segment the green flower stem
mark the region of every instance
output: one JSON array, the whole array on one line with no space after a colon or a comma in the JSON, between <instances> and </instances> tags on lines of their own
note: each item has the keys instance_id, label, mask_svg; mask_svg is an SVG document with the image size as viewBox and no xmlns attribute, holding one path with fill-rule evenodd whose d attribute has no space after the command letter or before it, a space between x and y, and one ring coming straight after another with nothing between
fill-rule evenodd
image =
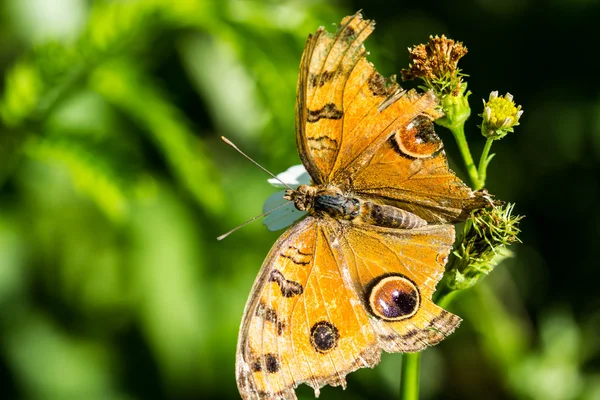
<instances>
[{"instance_id":1,"label":"green flower stem","mask_svg":"<svg viewBox=\"0 0 600 400\"><path fill-rule=\"evenodd\" d=\"M477 190L481 189L485 183L487 166L492 158L489 154L493 140L488 139L484 148L479 165L479 170L476 166L472 156L465 136L464 125L470 114L470 108L467 100L468 92L465 96L446 96L442 101L445 113L445 117L436 121L437 124L450 130L454 136L468 173L473 187ZM421 353L404 353L402 359L402 365L400 379L400 400L419 400L419 395L420 365ZM442 279L440 287L433 297L433 302L445 309L459 291L450 289ZM467 89L464 85L462 93Z\"/></svg>"},{"instance_id":2,"label":"green flower stem","mask_svg":"<svg viewBox=\"0 0 600 400\"><path fill-rule=\"evenodd\" d=\"M480 183L480 178L479 174L472 157L466 138L464 130L464 124L459 124L447 127L452 133L454 137L459 148L459 150L465 163L469 176L474 187L478 190Z\"/></svg>"},{"instance_id":3,"label":"green flower stem","mask_svg":"<svg viewBox=\"0 0 600 400\"><path fill-rule=\"evenodd\" d=\"M433 299L434 303L443 308L447 308L447 307L454 298L457 293L460 291L456 290L452 290L448 288L447 290L443 291L439 291L434 294Z\"/></svg>"},{"instance_id":4,"label":"green flower stem","mask_svg":"<svg viewBox=\"0 0 600 400\"><path fill-rule=\"evenodd\" d=\"M419 374L421 353L404 353L402 356L402 361L400 381L400 400L419 400L419 386L420 376Z\"/></svg>"},{"instance_id":5,"label":"green flower stem","mask_svg":"<svg viewBox=\"0 0 600 400\"><path fill-rule=\"evenodd\" d=\"M400 400L419 400L420 365L421 353L404 353L402 356L402 361L400 381ZM445 309L459 291L444 290L446 291L436 292L433 299L436 304Z\"/></svg>"},{"instance_id":6,"label":"green flower stem","mask_svg":"<svg viewBox=\"0 0 600 400\"><path fill-rule=\"evenodd\" d=\"M481 155L480 161L478 169L479 177L478 184L474 185L474 189L477 190L482 189L485 184L486 179L487 167L494 155L489 156L489 152L494 141L495 140L491 138L487 138L483 151Z\"/></svg>"},{"instance_id":7,"label":"green flower stem","mask_svg":"<svg viewBox=\"0 0 600 400\"><path fill-rule=\"evenodd\" d=\"M486 144L480 163L483 167L484 174L482 179L476 167L467 142L464 130L464 121L453 124L444 124L445 127L451 131L456 141L473 185L477 189L483 188L485 180L485 170L488 162L482 161L487 159L491 146L490 139ZM400 400L419 400L420 365L421 353L403 353L400 381ZM446 287L436 292L433 298L434 302L442 308L446 308L457 292Z\"/></svg>"}]
</instances>

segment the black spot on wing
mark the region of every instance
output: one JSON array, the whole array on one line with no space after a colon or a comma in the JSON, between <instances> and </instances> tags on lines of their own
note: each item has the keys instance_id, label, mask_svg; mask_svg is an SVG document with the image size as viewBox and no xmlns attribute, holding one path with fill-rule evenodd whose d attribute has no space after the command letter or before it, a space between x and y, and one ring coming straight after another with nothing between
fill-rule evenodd
<instances>
[{"instance_id":1,"label":"black spot on wing","mask_svg":"<svg viewBox=\"0 0 600 400\"><path fill-rule=\"evenodd\" d=\"M281 366L279 359L275 354L269 353L264 356L265 358L265 363L267 372L271 373L275 373L279 371Z\"/></svg>"},{"instance_id":2,"label":"black spot on wing","mask_svg":"<svg viewBox=\"0 0 600 400\"><path fill-rule=\"evenodd\" d=\"M343 28L343 30L340 35L341 40L346 41L353 41L356 37L356 30L352 27L348 25Z\"/></svg>"},{"instance_id":3,"label":"black spot on wing","mask_svg":"<svg viewBox=\"0 0 600 400\"><path fill-rule=\"evenodd\" d=\"M303 288L301 284L292 280L286 279L281 272L277 270L273 270L270 275L269 281L277 283L280 288L281 292L284 297L292 297L303 293ZM289 256L283 255L282 256L290 259L297 264L302 265L306 265L310 262L302 262L294 261L294 259Z\"/></svg>"},{"instance_id":4,"label":"black spot on wing","mask_svg":"<svg viewBox=\"0 0 600 400\"><path fill-rule=\"evenodd\" d=\"M281 364L279 358L276 354L271 353L267 353L261 357L253 356L253 359L250 363L251 370L254 372L260 372L264 370L269 373L276 373L281 369Z\"/></svg>"},{"instance_id":5,"label":"black spot on wing","mask_svg":"<svg viewBox=\"0 0 600 400\"><path fill-rule=\"evenodd\" d=\"M289 249L293 250L300 255L305 256L312 256L313 253L304 251L294 246L288 246L288 250Z\"/></svg>"},{"instance_id":6,"label":"black spot on wing","mask_svg":"<svg viewBox=\"0 0 600 400\"><path fill-rule=\"evenodd\" d=\"M309 76L309 85L314 88L318 88L321 87L332 80L335 76L339 70L335 70L333 71L324 71L316 74L312 73Z\"/></svg>"},{"instance_id":7,"label":"black spot on wing","mask_svg":"<svg viewBox=\"0 0 600 400\"><path fill-rule=\"evenodd\" d=\"M294 263L298 265L308 265L312 260L312 253L305 252L293 246L289 246L286 250L280 253L280 256L290 260ZM270 281L277 282L284 281L283 275L279 271L275 270L271 273Z\"/></svg>"},{"instance_id":8,"label":"black spot on wing","mask_svg":"<svg viewBox=\"0 0 600 400\"><path fill-rule=\"evenodd\" d=\"M250 363L251 369L254 372L259 372L262 370L262 366L260 362L260 360L256 359Z\"/></svg>"},{"instance_id":9,"label":"black spot on wing","mask_svg":"<svg viewBox=\"0 0 600 400\"><path fill-rule=\"evenodd\" d=\"M329 119L336 120L341 119L343 115L342 111L338 109L334 103L326 103L321 109L315 110L307 110L307 122L311 123L315 123L321 119Z\"/></svg>"},{"instance_id":10,"label":"black spot on wing","mask_svg":"<svg viewBox=\"0 0 600 400\"><path fill-rule=\"evenodd\" d=\"M285 322L279 320L277 313L273 308L267 306L261 302L258 306L256 310L255 315L259 317L264 319L264 320L272 323L276 326L278 335L281 336L286 326Z\"/></svg>"},{"instance_id":11,"label":"black spot on wing","mask_svg":"<svg viewBox=\"0 0 600 400\"><path fill-rule=\"evenodd\" d=\"M281 253L280 256L284 258L290 259L293 263L300 265L307 265L311 262L309 261L303 261L299 259L294 257L294 256L283 253ZM270 280L274 281L273 278Z\"/></svg>"},{"instance_id":12,"label":"black spot on wing","mask_svg":"<svg viewBox=\"0 0 600 400\"><path fill-rule=\"evenodd\" d=\"M310 334L310 343L317 352L321 353L325 353L336 347L340 338L339 330L331 323L327 321L319 321L312 326Z\"/></svg>"},{"instance_id":13,"label":"black spot on wing","mask_svg":"<svg viewBox=\"0 0 600 400\"><path fill-rule=\"evenodd\" d=\"M414 316L420 306L420 296L418 288L416 284L401 274L384 274L372 280L367 286L367 291L369 310L371 314L378 318L389 321L396 321Z\"/></svg>"},{"instance_id":14,"label":"black spot on wing","mask_svg":"<svg viewBox=\"0 0 600 400\"><path fill-rule=\"evenodd\" d=\"M388 88L386 83L386 79L380 74L375 71L370 77L367 83L369 89L373 94L377 96L381 96L388 95Z\"/></svg>"},{"instance_id":15,"label":"black spot on wing","mask_svg":"<svg viewBox=\"0 0 600 400\"><path fill-rule=\"evenodd\" d=\"M317 150L336 151L338 148L338 144L337 140L330 138L327 136L321 136L315 138L309 137L310 146L311 150Z\"/></svg>"}]
</instances>

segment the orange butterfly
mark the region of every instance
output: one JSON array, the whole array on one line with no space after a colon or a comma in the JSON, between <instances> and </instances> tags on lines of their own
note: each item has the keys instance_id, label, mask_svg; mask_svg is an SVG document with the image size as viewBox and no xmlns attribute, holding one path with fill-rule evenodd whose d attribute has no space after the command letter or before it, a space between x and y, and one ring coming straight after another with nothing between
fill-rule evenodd
<instances>
[{"instance_id":1,"label":"orange butterfly","mask_svg":"<svg viewBox=\"0 0 600 400\"><path fill-rule=\"evenodd\" d=\"M381 352L416 352L441 341L459 325L460 318L436 306L430 299L440 279L455 237L453 223L464 220L470 211L486 205L484 193L472 191L449 169L441 141L434 131L433 120L439 116L436 97L431 91L424 94L403 90L394 81L382 77L366 59L363 42L374 29L374 23L357 14L343 19L336 33L330 34L322 28L309 37L301 61L297 91L296 136L300 157L314 184L287 191L285 197L307 216L283 233L270 251L253 286L240 329L236 365L238 387L243 399L296 399L294 388L304 382L314 388L316 397L323 385L345 386L345 375L361 367L372 367L379 362Z\"/></svg>"}]
</instances>

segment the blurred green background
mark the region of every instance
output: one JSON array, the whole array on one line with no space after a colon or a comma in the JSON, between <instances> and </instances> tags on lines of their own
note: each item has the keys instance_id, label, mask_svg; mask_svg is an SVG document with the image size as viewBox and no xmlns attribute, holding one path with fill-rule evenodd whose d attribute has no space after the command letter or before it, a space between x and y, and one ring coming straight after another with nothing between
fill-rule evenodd
<instances>
[{"instance_id":1,"label":"blurred green background","mask_svg":"<svg viewBox=\"0 0 600 400\"><path fill-rule=\"evenodd\" d=\"M275 189L267 185L266 176L218 139L224 134L269 169L277 173L298 162L294 134L294 100L298 64L307 35L323 25L334 31L333 24L360 9L378 25L367 45L371 60L384 75L395 74L408 65L407 47L426 41L430 34L445 34L464 43L471 52L460 62L468 78L474 117L467 129L477 156L484 142L476 127L482 100L493 90L512 93L525 110L520 127L492 148L497 155L488 172L487 188L500 199L516 202L516 213L527 215L521 224L523 245L513 246L516 257L503 263L482 284L458 297L450 309L465 319L459 330L442 344L423 353L422 392L423 399L600 399L600 312L598 244L599 232L600 87L597 77L599 2L594 0L423 1L259 1L145 0L133 1L39 0L3 0L0 4L0 260L0 399L238 399L234 370L237 331L248 292L266 253L278 236L256 221L219 243L214 238L260 212L264 201ZM322 399L397 398L400 355L385 355L379 367L350 374L347 390L323 388ZM451 135L439 128L452 164L461 166ZM303 399L313 398L312 391L304 386L296 391Z\"/></svg>"}]
</instances>

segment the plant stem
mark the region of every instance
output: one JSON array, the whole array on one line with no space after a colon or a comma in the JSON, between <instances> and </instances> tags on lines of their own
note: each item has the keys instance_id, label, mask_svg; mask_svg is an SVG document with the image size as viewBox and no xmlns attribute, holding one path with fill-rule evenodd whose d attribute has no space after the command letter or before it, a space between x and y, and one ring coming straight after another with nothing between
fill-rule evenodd
<instances>
[{"instance_id":1,"label":"plant stem","mask_svg":"<svg viewBox=\"0 0 600 400\"><path fill-rule=\"evenodd\" d=\"M491 144L489 140L486 144L480 163L480 170L482 167L483 175L482 177L476 167L467 142L464 130L465 118L453 124L449 123L441 125L449 129L452 133L455 139L464 162L471 181L476 190L483 187L485 180L485 169L487 166L487 160ZM419 394L420 368L421 353L404 353L402 357L402 363L400 379L400 400L419 400ZM435 303L444 309L450 303L457 291L447 290L437 291L433 299ZM467 109L466 116L470 113L467 102Z\"/></svg>"},{"instance_id":2,"label":"plant stem","mask_svg":"<svg viewBox=\"0 0 600 400\"><path fill-rule=\"evenodd\" d=\"M449 291L449 290L439 294L437 297L434 294L434 303L443 308L447 308L447 307L452 300L459 291L453 290L455 291ZM435 293L438 294L438 292Z\"/></svg>"},{"instance_id":3,"label":"plant stem","mask_svg":"<svg viewBox=\"0 0 600 400\"><path fill-rule=\"evenodd\" d=\"M454 137L459 148L459 150L465 163L469 176L474 187L478 187L480 181L479 174L472 157L465 135L464 128L464 124L458 124L449 128L453 134Z\"/></svg>"},{"instance_id":4,"label":"plant stem","mask_svg":"<svg viewBox=\"0 0 600 400\"><path fill-rule=\"evenodd\" d=\"M477 185L473 188L476 190L482 189L485 184L487 169L487 167L491 158L488 159L489 152L494 140L489 137L486 141L480 160L478 169L479 175L479 180Z\"/></svg>"},{"instance_id":5,"label":"plant stem","mask_svg":"<svg viewBox=\"0 0 600 400\"><path fill-rule=\"evenodd\" d=\"M400 381L400 400L419 400L419 382L420 378L419 374L421 353L404 353L402 356L402 363Z\"/></svg>"},{"instance_id":6,"label":"plant stem","mask_svg":"<svg viewBox=\"0 0 600 400\"><path fill-rule=\"evenodd\" d=\"M400 400L419 400L420 368L421 352L417 353L404 353L402 356L402 361L400 381ZM443 292L436 292L437 296L434 295L433 301L442 308L447 308L448 305L459 291L445 291Z\"/></svg>"}]
</instances>

